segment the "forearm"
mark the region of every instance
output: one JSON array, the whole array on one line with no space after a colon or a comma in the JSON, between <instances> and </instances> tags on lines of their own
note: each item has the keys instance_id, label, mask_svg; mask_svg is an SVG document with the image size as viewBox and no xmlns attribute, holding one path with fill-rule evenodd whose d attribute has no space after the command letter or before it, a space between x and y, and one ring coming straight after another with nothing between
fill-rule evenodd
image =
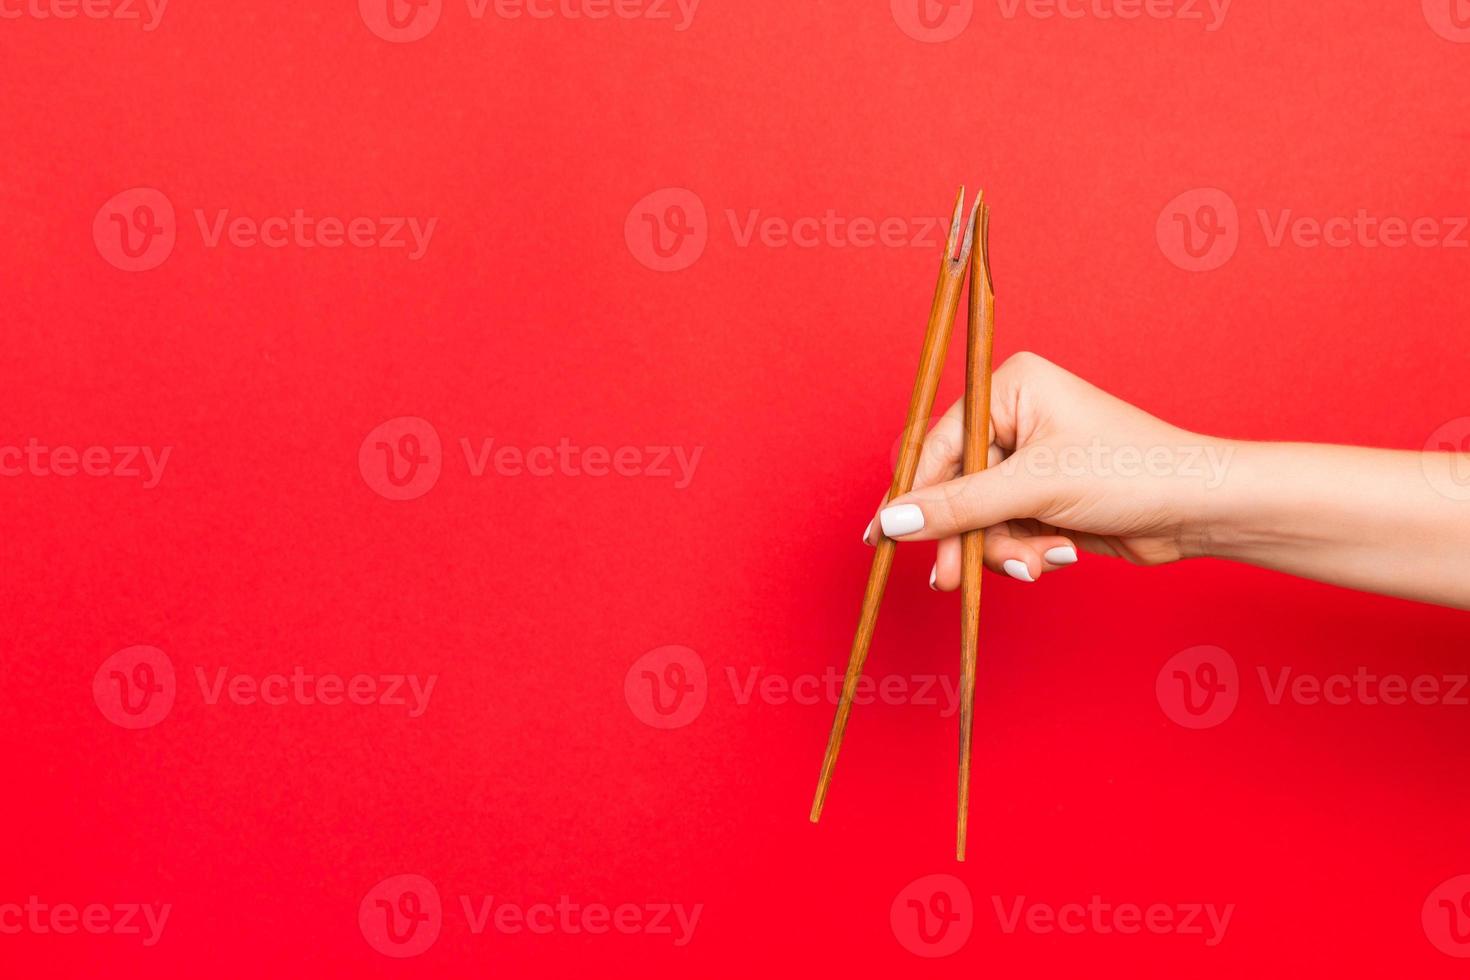
<instances>
[{"instance_id":1,"label":"forearm","mask_svg":"<svg viewBox=\"0 0 1470 980\"><path fill-rule=\"evenodd\" d=\"M1228 442L1229 461L1223 483L1199 495L1191 531L1192 549L1201 554L1236 560L1350 588L1470 609L1470 500L1458 499L1443 488L1456 487L1454 466L1470 464L1466 457L1307 444Z\"/></svg>"}]
</instances>

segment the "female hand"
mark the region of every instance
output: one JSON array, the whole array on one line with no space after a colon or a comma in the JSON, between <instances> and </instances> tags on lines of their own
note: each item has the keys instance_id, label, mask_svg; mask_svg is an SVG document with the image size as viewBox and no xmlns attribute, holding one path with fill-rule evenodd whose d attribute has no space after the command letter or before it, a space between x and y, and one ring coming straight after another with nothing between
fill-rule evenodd
<instances>
[{"instance_id":1,"label":"female hand","mask_svg":"<svg viewBox=\"0 0 1470 980\"><path fill-rule=\"evenodd\" d=\"M1196 534L1188 519L1201 495L1220 482L1232 449L1227 444L1178 429L1108 394L1037 355L1020 352L994 372L991 401L992 435L988 470L960 478L963 404L956 401L925 438L913 491L881 508L878 524L886 536L902 541L939 540L932 586L950 591L960 582L959 531L985 527L985 561L990 568L1027 583L1077 561L1077 548L1149 565L1172 561L1191 553L1190 538Z\"/></svg>"},{"instance_id":2,"label":"female hand","mask_svg":"<svg viewBox=\"0 0 1470 980\"><path fill-rule=\"evenodd\" d=\"M962 405L952 406L924 441L914 490L884 505L864 538L871 543L876 528L897 541L939 541L932 586L954 590L960 581L960 531L984 528L986 566L1027 583L1074 563L1080 550L1150 565L1203 555L1232 559L1353 588L1470 609L1470 488L1459 476L1470 471L1470 453L1412 452L1292 443L1250 443L1202 436L1177 428L1123 402L1034 354L1010 357L994 374L991 403L992 428L988 470L960 477Z\"/></svg>"}]
</instances>

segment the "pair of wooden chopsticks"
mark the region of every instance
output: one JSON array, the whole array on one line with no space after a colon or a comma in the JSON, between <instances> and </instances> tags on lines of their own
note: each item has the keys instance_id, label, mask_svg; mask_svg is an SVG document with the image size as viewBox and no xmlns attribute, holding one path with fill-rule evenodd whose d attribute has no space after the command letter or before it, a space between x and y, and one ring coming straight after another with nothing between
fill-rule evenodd
<instances>
[{"instance_id":1,"label":"pair of wooden chopsticks","mask_svg":"<svg viewBox=\"0 0 1470 980\"><path fill-rule=\"evenodd\" d=\"M932 410L966 276L970 278L964 419L963 467L965 474L985 469L988 457L990 418L989 412L994 320L994 297L988 255L989 208L983 204L983 192L978 196L961 240L960 227L964 202L964 187L960 189L929 319L895 474L887 497L888 501L911 491L929 418ZM956 854L959 861L965 860L974 695L978 639L984 533L979 529L962 535L962 655L960 697L960 750ZM813 824L820 819L854 697L875 630L878 611L897 545L874 527L879 536L838 705L810 815Z\"/></svg>"}]
</instances>

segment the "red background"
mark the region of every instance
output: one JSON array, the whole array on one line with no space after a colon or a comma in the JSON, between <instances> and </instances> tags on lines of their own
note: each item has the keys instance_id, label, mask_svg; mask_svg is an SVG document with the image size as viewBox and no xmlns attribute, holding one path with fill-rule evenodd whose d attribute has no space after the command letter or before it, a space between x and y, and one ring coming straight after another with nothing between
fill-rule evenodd
<instances>
[{"instance_id":1,"label":"red background","mask_svg":"<svg viewBox=\"0 0 1470 980\"><path fill-rule=\"evenodd\" d=\"M1465 414L1465 250L1268 247L1254 214L1449 216L1466 213L1470 48L1435 36L1417 2L1323 5L1236 1L1220 31L1176 20L1009 19L987 2L956 40L922 45L900 30L886 3L705 0L687 32L650 20L473 20L454 2L424 40L392 45L371 34L353 4L174 4L154 32L113 20L0 20L0 279L4 295L0 444L174 446L162 483L27 475L0 480L0 724L6 748L0 902L171 902L161 943L120 936L0 935L0 973L18 976L316 976L743 975L780 970L949 975L1455 975L1464 969L1425 938L1419 909L1433 887L1470 869L1462 707L1268 705L1254 671L1462 673L1466 616L1207 561L1145 571L1095 557L1030 587L989 577L978 700L971 861L951 860L956 723L931 706L857 708L822 825L805 819L832 707L737 702L725 673L819 674L844 663L870 553L857 539L886 481L932 290L935 248L740 247L724 214L910 216L947 212L956 184L983 185L993 204L1000 354L1031 348L1169 420L1212 433L1419 448L1443 422ZM423 956L391 961L366 943L357 904L383 877L425 875L446 899L704 904L694 942L677 949L666 936L472 935L456 910ZM429 252L203 247L191 209L234 213L438 216ZM430 709L207 705L192 682L194 668L260 674L312 671L439 674ZM1105 901L1236 904L1226 938L1002 933L990 896L1058 904ZM868 668L874 676L956 672L958 599L927 591L928 547L902 548ZM459 438L521 445L703 447L695 479L468 476ZM1160 665L1197 643L1226 648L1247 680L1238 710L1219 728L1191 732L1166 719L1153 692ZM913 879L945 871L965 880L977 907L973 937L949 959L916 959L889 930L889 903ZM1241 208L1240 250L1218 271L1189 274L1165 258L1153 231L1164 203L1194 187L1221 187ZM663 732L639 722L623 697L624 673L646 651L672 643L694 648L711 671L707 707L688 727ZM135 185L160 189L179 211L179 244L158 269L129 274L104 262L90 232L103 202ZM90 684L104 658L139 643L165 650L180 673L178 703L156 728L124 731L99 712ZM358 472L358 444L384 419L423 416L445 440L443 476L420 500L385 501ZM662 187L688 187L709 208L709 248L688 270L652 272L624 242L629 208ZM941 400L958 396L961 356L956 343Z\"/></svg>"}]
</instances>

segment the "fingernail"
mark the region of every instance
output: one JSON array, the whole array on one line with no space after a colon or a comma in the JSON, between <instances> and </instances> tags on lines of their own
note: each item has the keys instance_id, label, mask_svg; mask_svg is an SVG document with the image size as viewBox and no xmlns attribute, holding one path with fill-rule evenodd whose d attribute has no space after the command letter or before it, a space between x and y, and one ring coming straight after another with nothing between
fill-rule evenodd
<instances>
[{"instance_id":1,"label":"fingernail","mask_svg":"<svg viewBox=\"0 0 1470 980\"><path fill-rule=\"evenodd\" d=\"M879 517L883 533L891 539L914 533L923 529L925 523L923 511L917 505L905 504L890 507L881 511Z\"/></svg>"},{"instance_id":2,"label":"fingernail","mask_svg":"<svg viewBox=\"0 0 1470 980\"><path fill-rule=\"evenodd\" d=\"M1047 550L1044 555L1045 560L1050 564L1061 566L1073 564L1079 560L1075 548L1068 546L1059 546Z\"/></svg>"},{"instance_id":3,"label":"fingernail","mask_svg":"<svg viewBox=\"0 0 1470 980\"><path fill-rule=\"evenodd\" d=\"M1003 567L1007 574L1013 578L1023 582L1031 583L1035 581L1031 574L1027 565L1023 561L1012 559L1004 562Z\"/></svg>"},{"instance_id":4,"label":"fingernail","mask_svg":"<svg viewBox=\"0 0 1470 980\"><path fill-rule=\"evenodd\" d=\"M937 562L931 570L931 573L929 579L929 586L931 590L938 591L937 586Z\"/></svg>"},{"instance_id":5,"label":"fingernail","mask_svg":"<svg viewBox=\"0 0 1470 980\"><path fill-rule=\"evenodd\" d=\"M873 528L873 521L870 521L865 530L863 537L863 541L865 544L872 545L871 538Z\"/></svg>"}]
</instances>

